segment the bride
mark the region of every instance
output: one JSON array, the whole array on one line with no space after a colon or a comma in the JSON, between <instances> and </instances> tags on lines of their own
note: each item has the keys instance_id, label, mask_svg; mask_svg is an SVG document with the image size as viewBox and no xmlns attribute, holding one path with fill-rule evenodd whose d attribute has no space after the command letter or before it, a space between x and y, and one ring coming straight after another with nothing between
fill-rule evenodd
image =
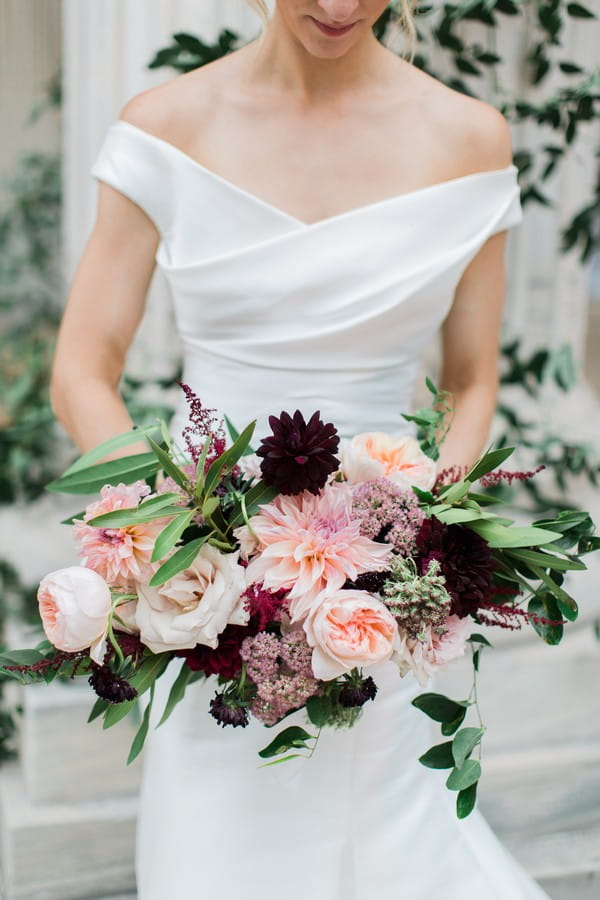
<instances>
[{"instance_id":1,"label":"bride","mask_svg":"<svg viewBox=\"0 0 600 900\"><path fill-rule=\"evenodd\" d=\"M441 327L443 358L441 386L454 395L455 416L439 462L440 467L469 465L484 449L495 404L499 330L505 291L505 234L522 216L508 123L496 108L447 87L379 44L371 28L387 6L386 0L278 0L270 21L260 0L254 0L266 19L262 37L229 56L133 98L111 127L92 172L99 181L97 221L72 285L55 358L51 396L56 414L82 452L132 426L118 389L128 349L139 324L152 272L157 264L169 280L185 358L185 379L207 405L227 413L238 428L257 416L257 435L266 434L267 416L282 410L320 411L345 437L366 429L402 433L423 348ZM164 727L151 731L146 750L138 832L137 871L140 900L236 900L240 892L253 900L430 900L440 892L448 899L536 900L546 896L501 845L478 812L460 822L438 772L423 768L416 759L431 743L428 722L409 702L421 689L410 675L400 680L392 662L377 666L378 696L353 730L324 732L313 758L261 770L255 752L271 738L255 719L243 732L219 729L207 713L214 681L196 682ZM163 704L174 676L170 671L157 685ZM186 424L183 402L171 427L177 436Z\"/></svg>"}]
</instances>

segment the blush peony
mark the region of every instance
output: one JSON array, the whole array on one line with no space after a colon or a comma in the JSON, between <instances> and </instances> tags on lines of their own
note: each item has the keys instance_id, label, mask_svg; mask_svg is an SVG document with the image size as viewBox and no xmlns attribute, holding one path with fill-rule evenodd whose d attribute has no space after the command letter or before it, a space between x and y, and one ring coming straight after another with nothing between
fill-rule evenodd
<instances>
[{"instance_id":1,"label":"blush peony","mask_svg":"<svg viewBox=\"0 0 600 900\"><path fill-rule=\"evenodd\" d=\"M132 485L120 484L116 486L106 485L101 489L101 499L92 503L87 507L83 520L76 520L73 527L82 563L102 576L111 586L130 589L136 581L150 580L158 565L150 563L156 537L168 522L169 518L163 518L150 522L118 528L103 528L86 524L93 518L107 513L128 508L135 508L150 492L150 487L140 481Z\"/></svg>"},{"instance_id":2,"label":"blush peony","mask_svg":"<svg viewBox=\"0 0 600 900\"><path fill-rule=\"evenodd\" d=\"M395 437L383 432L365 432L357 435L352 439L343 441L340 449L341 471L350 483L364 482L386 477L404 489L410 489L413 485L424 490L431 489L435 483L436 473L436 463L423 453L417 440L409 435Z\"/></svg>"},{"instance_id":3,"label":"blush peony","mask_svg":"<svg viewBox=\"0 0 600 900\"><path fill-rule=\"evenodd\" d=\"M427 626L424 630L424 639L412 638L402 629L400 647L394 658L402 676L412 671L420 685L425 686L431 677L441 670L445 670L450 662L463 656L465 652L467 640L472 631L472 621L469 617L461 618L452 614L441 627Z\"/></svg>"},{"instance_id":4,"label":"blush peony","mask_svg":"<svg viewBox=\"0 0 600 900\"><path fill-rule=\"evenodd\" d=\"M136 621L141 641L155 653L171 650L190 649L201 643L213 649L217 647L219 635L224 631L227 625L246 625L249 617L242 595L246 586L243 569L239 564L238 553L224 554L211 545L205 544L200 550L191 566L157 589L140 583L137 587L138 598L136 610Z\"/></svg>"},{"instance_id":5,"label":"blush peony","mask_svg":"<svg viewBox=\"0 0 600 900\"><path fill-rule=\"evenodd\" d=\"M263 505L259 513L250 519L251 531L246 525L236 529L235 535L240 540L243 554L252 556L246 570L247 583L259 582L270 591L289 590L290 614L294 622L301 620L308 612L318 594L323 590L336 591L348 580L354 580L361 573L388 569L392 558L390 547L360 534L360 522L352 516L352 490L348 484L337 483L326 486L318 496L307 492L294 496L279 495L272 503Z\"/></svg>"},{"instance_id":6,"label":"blush peony","mask_svg":"<svg viewBox=\"0 0 600 900\"><path fill-rule=\"evenodd\" d=\"M100 575L88 568L73 566L50 573L42 579L37 594L40 615L47 638L57 649L72 653L92 648L92 658L101 663L105 647L105 641L112 604L110 589Z\"/></svg>"},{"instance_id":7,"label":"blush peony","mask_svg":"<svg viewBox=\"0 0 600 900\"><path fill-rule=\"evenodd\" d=\"M391 613L379 599L365 591L351 590L339 590L331 594L327 593L318 598L304 624L304 628L309 645L313 648L312 666L315 677L324 680L331 680L357 667L368 667L387 660L400 649L398 627Z\"/></svg>"}]
</instances>

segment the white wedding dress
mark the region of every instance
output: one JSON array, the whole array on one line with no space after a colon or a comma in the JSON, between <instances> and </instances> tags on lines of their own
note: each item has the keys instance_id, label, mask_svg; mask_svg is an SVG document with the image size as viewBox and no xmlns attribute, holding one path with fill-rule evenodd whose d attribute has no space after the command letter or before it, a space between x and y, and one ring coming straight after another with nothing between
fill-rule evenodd
<instances>
[{"instance_id":1,"label":"white wedding dress","mask_svg":"<svg viewBox=\"0 0 600 900\"><path fill-rule=\"evenodd\" d=\"M346 437L363 430L407 431L399 412L408 410L421 352L448 312L460 274L491 234L518 224L522 216L515 166L467 175L368 205L307 225L211 172L172 145L120 120L111 127L92 173L135 201L155 222L162 237L156 260L171 285L178 329L185 349L185 378L206 405L226 412L238 428L258 416L257 438L267 433L267 415L300 408L307 416L317 409ZM542 900L547 896L505 850L478 811L462 822L455 817L455 796L443 786L447 774L425 769L416 759L433 743L430 723L409 701L422 690L410 675L401 680L392 663L371 670L380 691L353 731L324 730L313 758L260 769L257 754L277 733L254 721L247 729L220 728L207 711L216 684L196 682L165 725L150 733L145 754L138 836L137 867L140 900L366 900ZM158 684L154 713L156 722L181 662L175 662ZM185 423L185 405L182 400L172 428L179 434ZM285 724L305 724L303 713L295 713Z\"/></svg>"}]
</instances>

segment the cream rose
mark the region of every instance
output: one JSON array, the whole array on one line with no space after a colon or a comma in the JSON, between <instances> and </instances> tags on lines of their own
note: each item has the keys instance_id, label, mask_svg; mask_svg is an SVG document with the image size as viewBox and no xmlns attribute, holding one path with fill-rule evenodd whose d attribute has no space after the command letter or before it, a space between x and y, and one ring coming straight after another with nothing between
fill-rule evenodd
<instances>
[{"instance_id":1,"label":"cream rose","mask_svg":"<svg viewBox=\"0 0 600 900\"><path fill-rule=\"evenodd\" d=\"M410 489L413 485L427 491L434 485L436 477L436 463L423 453L417 440L409 435L395 437L383 432L363 432L350 439L342 440L340 448L341 471L350 483L356 483L374 480L381 477L387 477L403 488Z\"/></svg>"},{"instance_id":2,"label":"cream rose","mask_svg":"<svg viewBox=\"0 0 600 900\"><path fill-rule=\"evenodd\" d=\"M380 600L368 592L356 590L341 590L330 593L323 593L315 602L309 615L303 625L309 645L313 648L312 666L316 679L330 680L357 667L368 667L389 659L400 649L397 623L389 611Z\"/></svg>"},{"instance_id":3,"label":"cream rose","mask_svg":"<svg viewBox=\"0 0 600 900\"><path fill-rule=\"evenodd\" d=\"M50 573L42 579L37 594L40 615L47 638L58 650L73 653L92 648L92 657L101 662L112 604L110 588L101 576L92 570L82 566L73 566Z\"/></svg>"},{"instance_id":4,"label":"cream rose","mask_svg":"<svg viewBox=\"0 0 600 900\"><path fill-rule=\"evenodd\" d=\"M394 654L394 661L398 666L402 677L412 670L419 684L425 686L431 677L441 670L445 670L450 662L463 656L465 652L467 640L472 631L472 620L468 617L460 618L454 614L448 618L442 628L427 627L424 632L424 640L410 638L402 629L399 651Z\"/></svg>"},{"instance_id":5,"label":"cream rose","mask_svg":"<svg viewBox=\"0 0 600 900\"><path fill-rule=\"evenodd\" d=\"M205 544L200 550L191 566L158 588L141 585L137 586L138 598L136 613L136 621L140 634L140 640L154 652L191 648L198 644L204 644L214 649L217 645L219 636L228 624L246 625L249 617L241 596L246 587L243 568L239 564L238 553L224 554L211 545Z\"/></svg>"}]
</instances>

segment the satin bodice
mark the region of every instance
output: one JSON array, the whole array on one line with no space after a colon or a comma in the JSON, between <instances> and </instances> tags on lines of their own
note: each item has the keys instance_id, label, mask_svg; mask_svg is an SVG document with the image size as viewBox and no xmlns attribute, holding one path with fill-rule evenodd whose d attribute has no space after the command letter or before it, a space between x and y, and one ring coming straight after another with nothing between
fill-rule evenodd
<instances>
[{"instance_id":1,"label":"satin bodice","mask_svg":"<svg viewBox=\"0 0 600 900\"><path fill-rule=\"evenodd\" d=\"M170 285L178 330L184 346L184 377L207 405L226 413L238 428L257 416L257 435L265 433L268 414L299 408L307 415L318 409L346 436L365 430L381 430L399 434L410 429L399 413L408 411L422 353L450 309L458 281L469 262L491 235L521 222L522 212L516 166L478 172L398 195L308 225L217 175L171 144L123 121L112 124L92 171L94 176L128 196L153 220L161 236L156 261ZM176 434L184 425L185 411L181 403L173 427Z\"/></svg>"}]
</instances>

